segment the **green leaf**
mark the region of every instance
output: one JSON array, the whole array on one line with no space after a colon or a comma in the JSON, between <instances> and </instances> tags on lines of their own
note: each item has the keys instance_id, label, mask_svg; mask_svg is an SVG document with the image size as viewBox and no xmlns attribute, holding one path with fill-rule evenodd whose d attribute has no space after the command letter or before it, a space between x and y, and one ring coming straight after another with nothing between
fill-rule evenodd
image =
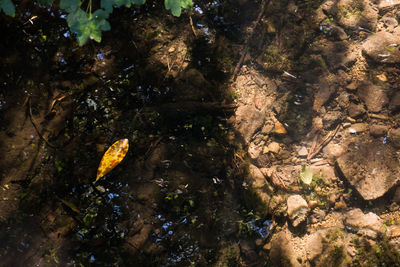
<instances>
[{"instance_id":1,"label":"green leaf","mask_svg":"<svg viewBox=\"0 0 400 267\"><path fill-rule=\"evenodd\" d=\"M77 10L81 3L79 0L60 0L60 8L66 11L66 12L71 13Z\"/></svg>"},{"instance_id":2,"label":"green leaf","mask_svg":"<svg viewBox=\"0 0 400 267\"><path fill-rule=\"evenodd\" d=\"M310 167L303 165L300 174L300 178L304 183L308 185L312 182L313 174Z\"/></svg>"},{"instance_id":3,"label":"green leaf","mask_svg":"<svg viewBox=\"0 0 400 267\"><path fill-rule=\"evenodd\" d=\"M132 3L140 5L144 4L146 1L147 0L132 0Z\"/></svg>"},{"instance_id":4,"label":"green leaf","mask_svg":"<svg viewBox=\"0 0 400 267\"><path fill-rule=\"evenodd\" d=\"M7 15L13 17L15 16L15 9L14 5L11 0L0 0L0 10L1 10Z\"/></svg>"},{"instance_id":5,"label":"green leaf","mask_svg":"<svg viewBox=\"0 0 400 267\"><path fill-rule=\"evenodd\" d=\"M166 10L171 10L172 14L177 17L179 17L181 14L181 8L184 8L189 9L193 7L193 3L192 0L165 0L164 2Z\"/></svg>"},{"instance_id":6,"label":"green leaf","mask_svg":"<svg viewBox=\"0 0 400 267\"><path fill-rule=\"evenodd\" d=\"M110 13L112 12L113 8L114 4L115 6L115 1L113 0L101 0L101 8L102 8L106 11Z\"/></svg>"},{"instance_id":7,"label":"green leaf","mask_svg":"<svg viewBox=\"0 0 400 267\"><path fill-rule=\"evenodd\" d=\"M108 12L102 9L98 9L91 15L88 14L79 8L67 16L67 21L70 28L72 32L76 33L79 45L84 45L89 38L94 40L97 42L101 42L101 31L107 31L111 29L110 23L106 20L110 14Z\"/></svg>"},{"instance_id":8,"label":"green leaf","mask_svg":"<svg viewBox=\"0 0 400 267\"><path fill-rule=\"evenodd\" d=\"M40 4L49 4L49 5L53 4L53 0L38 0L36 1Z\"/></svg>"}]
</instances>

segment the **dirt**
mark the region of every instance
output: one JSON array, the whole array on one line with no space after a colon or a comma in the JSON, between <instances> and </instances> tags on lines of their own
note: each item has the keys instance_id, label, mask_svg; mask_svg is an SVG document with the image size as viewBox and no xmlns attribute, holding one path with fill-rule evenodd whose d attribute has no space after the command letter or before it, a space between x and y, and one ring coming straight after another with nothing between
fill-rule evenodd
<instances>
[{"instance_id":1,"label":"dirt","mask_svg":"<svg viewBox=\"0 0 400 267\"><path fill-rule=\"evenodd\" d=\"M397 267L400 260L399 240L399 186L397 175L399 138L398 89L399 7L397 1L266 1L265 10L260 10L261 3L244 0L234 4L222 1L216 5L205 1L198 2L196 8L178 19L166 14L161 4L149 4L141 8L117 10L111 19L113 31L104 34L103 43L79 47L66 30L64 21L35 8L45 19L26 24L26 15L19 15L13 23L2 15L1 34L9 37L1 41L2 51L0 109L1 128L0 135L0 168L0 257L4 266L98 265L103 266L188 266L192 264L203 266L262 266L270 264L289 266L355 266L370 263ZM128 138L131 147L124 161L96 184L92 185L100 159L109 145L121 138ZM306 185L299 176L306 165L313 173L312 183ZM300 198L299 210L288 209L288 199ZM301 218L293 223L294 212ZM50 20L54 28L44 28ZM243 62L238 59L246 52Z\"/></svg>"}]
</instances>

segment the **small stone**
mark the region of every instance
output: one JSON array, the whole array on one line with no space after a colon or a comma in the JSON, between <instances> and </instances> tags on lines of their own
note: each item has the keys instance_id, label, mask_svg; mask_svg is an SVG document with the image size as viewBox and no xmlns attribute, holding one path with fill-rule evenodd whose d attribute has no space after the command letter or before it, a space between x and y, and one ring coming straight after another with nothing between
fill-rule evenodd
<instances>
[{"instance_id":1,"label":"small stone","mask_svg":"<svg viewBox=\"0 0 400 267\"><path fill-rule=\"evenodd\" d=\"M370 134L375 137L379 137L383 136L387 133L388 129L388 126L382 125L378 125L374 124L370 126Z\"/></svg>"},{"instance_id":2,"label":"small stone","mask_svg":"<svg viewBox=\"0 0 400 267\"><path fill-rule=\"evenodd\" d=\"M349 129L348 127L348 132L351 134L358 134L364 132L368 129L368 124L364 123L355 123L357 124L353 124Z\"/></svg>"},{"instance_id":3,"label":"small stone","mask_svg":"<svg viewBox=\"0 0 400 267\"><path fill-rule=\"evenodd\" d=\"M283 125L283 124L278 121L275 122L275 123L273 132L279 134L283 134L281 135L287 134L287 131Z\"/></svg>"},{"instance_id":4,"label":"small stone","mask_svg":"<svg viewBox=\"0 0 400 267\"><path fill-rule=\"evenodd\" d=\"M275 142L273 142L269 144L268 147L268 151L272 153L278 153L280 149L280 147L279 143Z\"/></svg>"},{"instance_id":5,"label":"small stone","mask_svg":"<svg viewBox=\"0 0 400 267\"><path fill-rule=\"evenodd\" d=\"M331 142L323 148L323 152L330 158L337 158L341 156L342 154L346 152L346 150L342 145L333 143Z\"/></svg>"},{"instance_id":6,"label":"small stone","mask_svg":"<svg viewBox=\"0 0 400 267\"><path fill-rule=\"evenodd\" d=\"M287 200L287 214L292 223L293 226L296 227L306 219L308 212L308 205L306 201L302 196L298 195L291 195Z\"/></svg>"},{"instance_id":7,"label":"small stone","mask_svg":"<svg viewBox=\"0 0 400 267\"><path fill-rule=\"evenodd\" d=\"M306 243L306 247L307 257L309 261L313 261L314 260L323 253L323 235L321 235L321 231L323 231L324 230L320 230L314 233L309 236Z\"/></svg>"},{"instance_id":8,"label":"small stone","mask_svg":"<svg viewBox=\"0 0 400 267\"><path fill-rule=\"evenodd\" d=\"M318 206L318 201L314 200L310 200L308 203L309 208L312 209Z\"/></svg>"},{"instance_id":9,"label":"small stone","mask_svg":"<svg viewBox=\"0 0 400 267\"><path fill-rule=\"evenodd\" d=\"M173 53L175 50L175 48L174 47L170 47L168 50L169 53Z\"/></svg>"},{"instance_id":10,"label":"small stone","mask_svg":"<svg viewBox=\"0 0 400 267\"><path fill-rule=\"evenodd\" d=\"M326 216L326 212L324 210L317 208L318 209L314 209L312 215L310 216L311 218L311 222L314 223L318 223L323 221L324 220Z\"/></svg>"},{"instance_id":11,"label":"small stone","mask_svg":"<svg viewBox=\"0 0 400 267\"><path fill-rule=\"evenodd\" d=\"M346 90L347 89L351 91L358 89L357 88L357 83L355 82L353 82L346 86Z\"/></svg>"},{"instance_id":12,"label":"small stone","mask_svg":"<svg viewBox=\"0 0 400 267\"><path fill-rule=\"evenodd\" d=\"M297 154L298 152L298 156L302 157L306 157L308 155L308 151L306 147L304 146L303 146L298 150Z\"/></svg>"}]
</instances>

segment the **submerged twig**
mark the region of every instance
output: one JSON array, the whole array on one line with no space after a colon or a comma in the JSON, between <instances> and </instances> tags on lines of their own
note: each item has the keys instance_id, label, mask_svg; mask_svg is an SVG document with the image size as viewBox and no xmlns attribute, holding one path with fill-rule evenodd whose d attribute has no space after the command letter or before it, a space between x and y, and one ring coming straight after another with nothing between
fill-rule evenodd
<instances>
[{"instance_id":1,"label":"submerged twig","mask_svg":"<svg viewBox=\"0 0 400 267\"><path fill-rule=\"evenodd\" d=\"M261 4L260 10L258 14L257 18L251 30L252 31L250 35L249 34L245 41L245 45L242 51L240 59L237 64L235 68L233 73L232 80L235 81L239 71L242 65L248 49L250 44L250 40L251 40L255 32L255 30L261 19L264 12L265 7L266 7L269 0L263 0Z\"/></svg>"},{"instance_id":2,"label":"submerged twig","mask_svg":"<svg viewBox=\"0 0 400 267\"><path fill-rule=\"evenodd\" d=\"M29 96L28 102L29 108L28 106L29 112L29 114L30 120L38 135L46 144L47 145L52 148L57 148L57 147L49 143L46 138L42 135L37 127L33 117L31 103L31 97Z\"/></svg>"},{"instance_id":3,"label":"submerged twig","mask_svg":"<svg viewBox=\"0 0 400 267\"><path fill-rule=\"evenodd\" d=\"M307 157L307 160L310 160L318 154L321 150L324 147L334 138L338 131L341 125L340 123L336 128L336 129L328 133L328 134L321 143L314 147L314 145L312 148L309 153Z\"/></svg>"}]
</instances>

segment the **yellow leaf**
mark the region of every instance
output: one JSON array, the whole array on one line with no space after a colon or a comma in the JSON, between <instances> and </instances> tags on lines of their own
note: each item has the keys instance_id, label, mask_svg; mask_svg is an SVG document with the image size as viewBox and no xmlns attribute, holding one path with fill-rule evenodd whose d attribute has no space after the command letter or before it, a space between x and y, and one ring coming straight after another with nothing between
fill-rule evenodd
<instances>
[{"instance_id":1,"label":"yellow leaf","mask_svg":"<svg viewBox=\"0 0 400 267\"><path fill-rule=\"evenodd\" d=\"M129 143L128 139L121 139L113 144L104 154L97 171L97 176L95 182L99 181L98 180L109 172L121 162L124 158L129 148Z\"/></svg>"}]
</instances>

